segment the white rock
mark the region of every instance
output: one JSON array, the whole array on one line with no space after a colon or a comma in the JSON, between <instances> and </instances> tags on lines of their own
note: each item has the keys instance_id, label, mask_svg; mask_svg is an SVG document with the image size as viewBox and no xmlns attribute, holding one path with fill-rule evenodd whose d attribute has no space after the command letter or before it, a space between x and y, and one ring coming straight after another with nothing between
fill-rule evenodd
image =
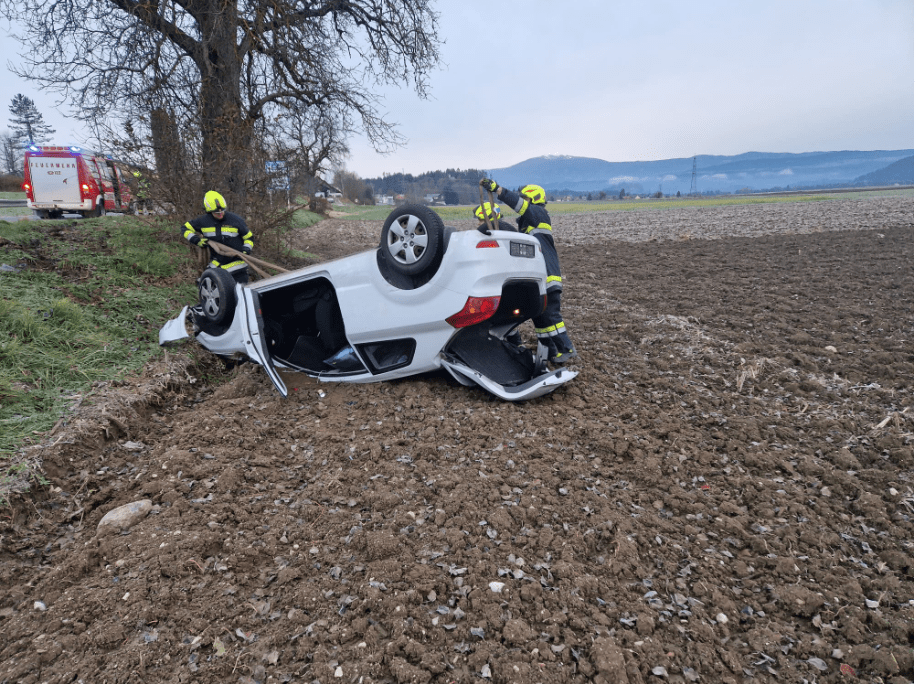
<instances>
[{"instance_id":1,"label":"white rock","mask_svg":"<svg viewBox=\"0 0 916 684\"><path fill-rule=\"evenodd\" d=\"M342 678L343 676L343 671L341 666L339 666L335 669L334 676L337 678Z\"/></svg>"},{"instance_id":2,"label":"white rock","mask_svg":"<svg viewBox=\"0 0 916 684\"><path fill-rule=\"evenodd\" d=\"M41 601L35 601L33 605L34 609L43 612L47 610L47 607L45 603Z\"/></svg>"},{"instance_id":3,"label":"white rock","mask_svg":"<svg viewBox=\"0 0 916 684\"><path fill-rule=\"evenodd\" d=\"M489 583L489 587L492 592L497 593L501 593L505 586L503 582L494 581Z\"/></svg>"},{"instance_id":4,"label":"white rock","mask_svg":"<svg viewBox=\"0 0 916 684\"><path fill-rule=\"evenodd\" d=\"M720 612L716 616L716 621L719 623L724 625L728 622L728 618L725 614Z\"/></svg>"},{"instance_id":5,"label":"white rock","mask_svg":"<svg viewBox=\"0 0 916 684\"><path fill-rule=\"evenodd\" d=\"M832 353L837 353L837 349L833 346L829 345L825 347L825 351Z\"/></svg>"},{"instance_id":6,"label":"white rock","mask_svg":"<svg viewBox=\"0 0 916 684\"><path fill-rule=\"evenodd\" d=\"M98 524L97 529L101 530L106 527L118 530L128 529L144 518L152 509L153 505L151 500L145 499L120 506L114 509L105 514Z\"/></svg>"}]
</instances>

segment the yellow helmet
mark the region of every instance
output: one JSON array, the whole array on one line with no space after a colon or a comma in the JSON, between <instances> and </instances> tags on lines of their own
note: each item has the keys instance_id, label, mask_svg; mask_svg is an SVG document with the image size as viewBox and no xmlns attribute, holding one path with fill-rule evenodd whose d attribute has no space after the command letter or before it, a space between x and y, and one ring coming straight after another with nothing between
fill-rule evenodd
<instances>
[{"instance_id":1,"label":"yellow helmet","mask_svg":"<svg viewBox=\"0 0 916 684\"><path fill-rule=\"evenodd\" d=\"M494 204L491 210L491 205L489 202L485 202L474 209L474 213L475 217L482 221L488 219L494 221L498 221L501 215L501 211L498 205Z\"/></svg>"},{"instance_id":2,"label":"yellow helmet","mask_svg":"<svg viewBox=\"0 0 916 684\"><path fill-rule=\"evenodd\" d=\"M546 204L546 191L540 186L532 184L529 184L522 187L519 191L520 194L532 204L539 205Z\"/></svg>"},{"instance_id":3,"label":"yellow helmet","mask_svg":"<svg viewBox=\"0 0 916 684\"><path fill-rule=\"evenodd\" d=\"M204 207L206 212L213 212L221 210L225 210L227 205L225 200L222 195L215 191L209 191L205 194L204 201Z\"/></svg>"}]
</instances>

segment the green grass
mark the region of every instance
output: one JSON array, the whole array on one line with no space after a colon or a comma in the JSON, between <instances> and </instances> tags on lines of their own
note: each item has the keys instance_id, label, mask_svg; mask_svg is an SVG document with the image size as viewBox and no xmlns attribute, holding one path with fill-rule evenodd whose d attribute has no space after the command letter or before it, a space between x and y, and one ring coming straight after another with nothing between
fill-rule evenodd
<instances>
[{"instance_id":1,"label":"green grass","mask_svg":"<svg viewBox=\"0 0 916 684\"><path fill-rule=\"evenodd\" d=\"M302 228L311 226L323 220L322 216L306 210L299 210L294 213L292 219L289 229Z\"/></svg>"},{"instance_id":2,"label":"green grass","mask_svg":"<svg viewBox=\"0 0 916 684\"><path fill-rule=\"evenodd\" d=\"M158 328L196 295L192 279L182 283L178 272L187 258L187 248L177 239L172 225L150 225L134 217L108 217L69 224L62 233L52 234L45 223L31 222L14 223L0 222L0 234L11 243L0 246L0 262L19 270L0 272L0 503L5 498L4 482L22 482L22 462L16 459L18 450L40 438L64 415L76 397L88 393L95 382L113 381L140 370L148 361L162 353L158 345Z\"/></svg>"},{"instance_id":3,"label":"green grass","mask_svg":"<svg viewBox=\"0 0 916 684\"><path fill-rule=\"evenodd\" d=\"M0 207L0 219L29 215L33 212L26 207ZM26 194L23 190L18 192L0 192L0 199L8 199L26 200Z\"/></svg>"}]
</instances>

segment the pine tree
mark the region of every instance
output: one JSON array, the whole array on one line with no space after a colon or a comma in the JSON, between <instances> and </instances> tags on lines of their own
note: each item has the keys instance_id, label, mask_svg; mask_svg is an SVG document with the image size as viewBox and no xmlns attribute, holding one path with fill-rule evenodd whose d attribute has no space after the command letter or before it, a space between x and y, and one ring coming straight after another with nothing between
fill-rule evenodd
<instances>
[{"instance_id":1,"label":"pine tree","mask_svg":"<svg viewBox=\"0 0 916 684\"><path fill-rule=\"evenodd\" d=\"M51 135L56 131L44 122L42 114L38 111L33 100L21 94L17 94L12 99L12 103L9 110L13 116L9 119L13 136L23 144L49 142Z\"/></svg>"}]
</instances>

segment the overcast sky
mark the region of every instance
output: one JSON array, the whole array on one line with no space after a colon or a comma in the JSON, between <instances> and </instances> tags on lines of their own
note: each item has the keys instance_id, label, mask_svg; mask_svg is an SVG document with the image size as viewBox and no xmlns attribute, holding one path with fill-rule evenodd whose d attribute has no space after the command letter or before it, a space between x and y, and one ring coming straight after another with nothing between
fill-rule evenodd
<instances>
[{"instance_id":1,"label":"overcast sky","mask_svg":"<svg viewBox=\"0 0 916 684\"><path fill-rule=\"evenodd\" d=\"M382 90L382 109L407 140L406 146L388 156L377 155L363 139L352 139L346 168L363 177L378 177L384 172L421 173L444 168L502 168L540 155L573 155L616 161L656 160L706 154L902 149L914 147L914 8L912 0L771 0L754 3L697 0L693 2L581 0L564 4L551 0L432 0L439 17L442 65L430 75L430 99L420 100L410 88ZM33 99L61 142L85 142L90 134L67 117L67 107L54 110L55 96L43 93L4 70L0 71L0 85L9 98L20 92ZM3 56L15 59L4 46Z\"/></svg>"}]
</instances>

